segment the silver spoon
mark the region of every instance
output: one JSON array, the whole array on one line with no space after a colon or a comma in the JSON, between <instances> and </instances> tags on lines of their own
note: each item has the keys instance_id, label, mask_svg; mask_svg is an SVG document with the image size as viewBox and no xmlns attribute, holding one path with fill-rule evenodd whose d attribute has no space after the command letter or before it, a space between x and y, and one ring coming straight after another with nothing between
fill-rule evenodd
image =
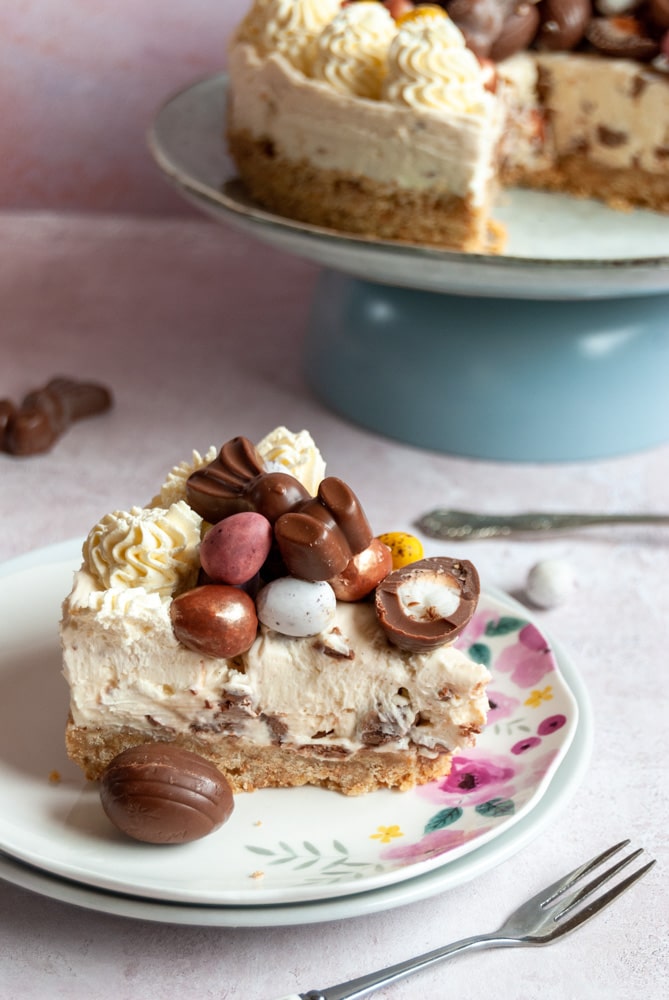
<instances>
[{"instance_id":1,"label":"silver spoon","mask_svg":"<svg viewBox=\"0 0 669 1000\"><path fill-rule=\"evenodd\" d=\"M438 508L422 516L415 525L430 537L441 539L454 539L465 540L509 536L513 534L545 532L578 528L595 525L669 525L669 515L655 514L626 514L606 513L590 514L531 512L513 515L480 514L467 511Z\"/></svg>"}]
</instances>

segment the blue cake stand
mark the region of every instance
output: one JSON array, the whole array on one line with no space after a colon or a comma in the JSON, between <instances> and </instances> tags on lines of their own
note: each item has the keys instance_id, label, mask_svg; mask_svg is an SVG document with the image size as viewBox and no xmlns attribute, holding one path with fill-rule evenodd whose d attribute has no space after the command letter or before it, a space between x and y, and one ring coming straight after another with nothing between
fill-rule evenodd
<instances>
[{"instance_id":1,"label":"blue cake stand","mask_svg":"<svg viewBox=\"0 0 669 1000\"><path fill-rule=\"evenodd\" d=\"M323 265L304 342L305 377L321 399L340 414L383 435L437 451L495 460L528 461L570 461L606 457L648 448L669 441L669 219L649 212L617 213L595 202L533 192L506 192L495 214L510 236L503 255L467 255L348 236L287 220L256 208L237 183L222 140L227 79L222 75L199 82L171 98L157 115L149 136L150 149L164 174L188 200L208 214L286 252Z\"/></svg>"}]
</instances>

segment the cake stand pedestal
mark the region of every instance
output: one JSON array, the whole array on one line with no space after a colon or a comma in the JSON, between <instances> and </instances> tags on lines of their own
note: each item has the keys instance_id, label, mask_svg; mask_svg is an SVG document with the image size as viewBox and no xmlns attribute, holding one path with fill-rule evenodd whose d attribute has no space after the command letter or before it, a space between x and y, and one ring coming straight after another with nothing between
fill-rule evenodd
<instances>
[{"instance_id":1,"label":"cake stand pedestal","mask_svg":"<svg viewBox=\"0 0 669 1000\"><path fill-rule=\"evenodd\" d=\"M570 301L523 300L449 295L383 285L325 270L319 279L305 344L305 366L309 384L328 406L353 421L392 438L442 452L496 460L560 461L612 456L653 446L669 439L669 295Z\"/></svg>"}]
</instances>

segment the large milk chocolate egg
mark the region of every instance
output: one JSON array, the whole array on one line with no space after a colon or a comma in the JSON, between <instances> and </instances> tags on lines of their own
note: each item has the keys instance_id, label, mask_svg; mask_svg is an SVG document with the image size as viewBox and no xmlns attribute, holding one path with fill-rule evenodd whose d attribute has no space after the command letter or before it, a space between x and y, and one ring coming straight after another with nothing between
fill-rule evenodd
<instances>
[{"instance_id":1,"label":"large milk chocolate egg","mask_svg":"<svg viewBox=\"0 0 669 1000\"><path fill-rule=\"evenodd\" d=\"M170 607L170 617L174 634L178 641L193 651L215 658L231 658L248 650L256 637L258 622L254 601L246 592L236 587L222 584L207 584L185 592L172 600Z\"/></svg>"},{"instance_id":2,"label":"large milk chocolate egg","mask_svg":"<svg viewBox=\"0 0 669 1000\"><path fill-rule=\"evenodd\" d=\"M120 830L134 839L153 844L181 844L202 838L220 827L231 815L234 805L232 791L226 779L212 763L197 754L172 744L162 743L148 743L127 749L111 761L101 779L100 795L103 808L111 822Z\"/></svg>"}]
</instances>

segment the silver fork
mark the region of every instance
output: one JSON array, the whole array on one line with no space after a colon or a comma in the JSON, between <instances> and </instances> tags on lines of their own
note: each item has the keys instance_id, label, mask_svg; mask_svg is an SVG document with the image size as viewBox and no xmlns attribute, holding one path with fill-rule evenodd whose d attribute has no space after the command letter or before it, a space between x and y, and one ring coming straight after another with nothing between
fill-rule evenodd
<instances>
[{"instance_id":1,"label":"silver fork","mask_svg":"<svg viewBox=\"0 0 669 1000\"><path fill-rule=\"evenodd\" d=\"M599 513L590 514L578 513L530 512L515 515L497 514L481 514L463 510L439 508L421 516L415 525L430 537L445 540L456 539L461 541L537 533L547 535L556 531L599 525L669 525L669 515L663 514Z\"/></svg>"},{"instance_id":2,"label":"silver fork","mask_svg":"<svg viewBox=\"0 0 669 1000\"><path fill-rule=\"evenodd\" d=\"M280 1000L356 1000L383 986L390 984L452 956L469 950L490 948L549 944L576 929L608 905L645 875L656 862L651 860L585 905L584 901L643 853L641 849L635 850L585 884L580 884L587 875L631 843L625 840L608 849L533 896L512 913L497 931L467 938L359 978L321 990L315 989L302 994L292 994Z\"/></svg>"}]
</instances>

